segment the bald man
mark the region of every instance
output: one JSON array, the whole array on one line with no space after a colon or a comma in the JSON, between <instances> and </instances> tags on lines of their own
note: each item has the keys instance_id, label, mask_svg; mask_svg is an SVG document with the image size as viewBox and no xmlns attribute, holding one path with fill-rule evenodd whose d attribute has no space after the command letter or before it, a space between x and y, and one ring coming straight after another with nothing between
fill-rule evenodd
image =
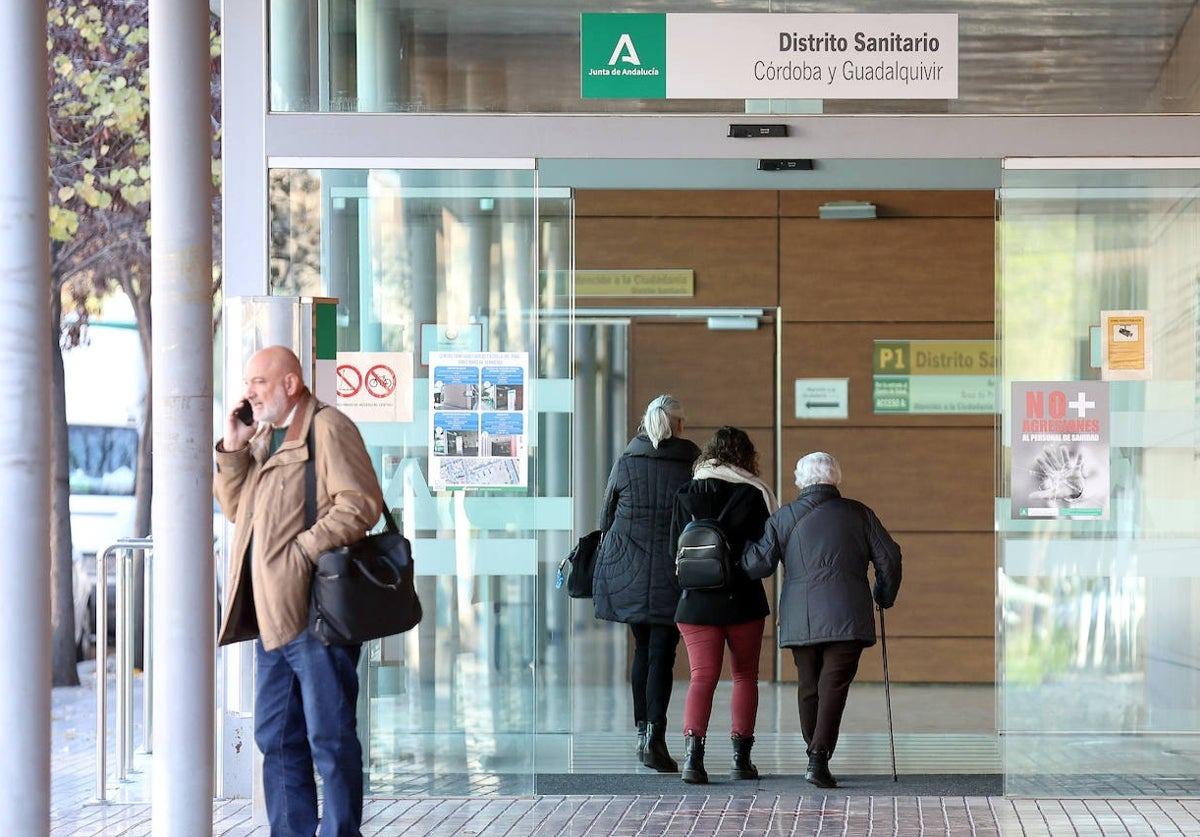
<instances>
[{"instance_id":1,"label":"bald man","mask_svg":"<svg viewBox=\"0 0 1200 837\"><path fill-rule=\"evenodd\" d=\"M318 826L314 764L322 779L325 803L320 835L359 835L362 806L362 754L356 733L357 665L361 646L324 646L308 629L311 579L317 558L324 552L360 540L379 518L384 501L369 455L354 423L335 408L320 403L304 385L300 362L288 348L273 345L254 354L246 364L244 399L226 418L223 438L216 443L214 493L225 514L236 526L227 574L225 609L220 644L256 639L255 740L264 757L263 781L272 837L314 836ZM315 450L316 509L306 509L305 468ZM244 424L237 413L247 403L254 419Z\"/></svg>"}]
</instances>

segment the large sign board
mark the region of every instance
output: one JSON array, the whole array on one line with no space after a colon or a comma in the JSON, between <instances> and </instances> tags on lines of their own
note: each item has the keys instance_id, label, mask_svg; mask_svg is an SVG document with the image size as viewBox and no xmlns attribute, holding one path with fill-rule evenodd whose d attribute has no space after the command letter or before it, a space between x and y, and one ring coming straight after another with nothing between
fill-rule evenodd
<instances>
[{"instance_id":1,"label":"large sign board","mask_svg":"<svg viewBox=\"0 0 1200 837\"><path fill-rule=\"evenodd\" d=\"M992 340L876 340L873 349L873 411L877 414L993 414L999 410L996 342Z\"/></svg>"},{"instance_id":2,"label":"large sign board","mask_svg":"<svg viewBox=\"0 0 1200 837\"><path fill-rule=\"evenodd\" d=\"M770 98L815 99L955 99L958 95L958 17L954 14L585 13L581 15L581 93L583 98L708 99Z\"/></svg>"}]
</instances>

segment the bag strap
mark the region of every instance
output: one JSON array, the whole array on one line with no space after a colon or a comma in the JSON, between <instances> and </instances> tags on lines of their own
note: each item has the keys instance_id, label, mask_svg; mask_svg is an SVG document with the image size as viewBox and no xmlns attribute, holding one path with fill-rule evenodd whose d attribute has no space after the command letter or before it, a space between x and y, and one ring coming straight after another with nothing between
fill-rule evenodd
<instances>
[{"instance_id":1,"label":"bag strap","mask_svg":"<svg viewBox=\"0 0 1200 837\"><path fill-rule=\"evenodd\" d=\"M323 409L325 405L318 405L315 410L311 419L307 437L307 444L309 456L305 466L305 529L310 529L315 525L317 504L316 493L316 461L315 424L316 415ZM388 532L392 534L398 534L399 530L392 515L385 504L382 510Z\"/></svg>"}]
</instances>

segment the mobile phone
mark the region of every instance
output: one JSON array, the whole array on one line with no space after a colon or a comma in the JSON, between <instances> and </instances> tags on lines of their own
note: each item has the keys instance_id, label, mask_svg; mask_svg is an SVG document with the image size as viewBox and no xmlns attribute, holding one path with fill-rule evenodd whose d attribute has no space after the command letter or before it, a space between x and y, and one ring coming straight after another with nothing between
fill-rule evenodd
<instances>
[{"instance_id":1,"label":"mobile phone","mask_svg":"<svg viewBox=\"0 0 1200 837\"><path fill-rule=\"evenodd\" d=\"M244 398L236 413L236 417L246 426L250 426L254 424L253 409L248 400Z\"/></svg>"}]
</instances>

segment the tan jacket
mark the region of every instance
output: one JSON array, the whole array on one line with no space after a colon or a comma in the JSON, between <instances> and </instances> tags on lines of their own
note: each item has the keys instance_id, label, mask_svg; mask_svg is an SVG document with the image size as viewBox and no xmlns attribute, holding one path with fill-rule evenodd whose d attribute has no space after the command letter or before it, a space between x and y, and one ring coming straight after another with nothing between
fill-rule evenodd
<instances>
[{"instance_id":1,"label":"tan jacket","mask_svg":"<svg viewBox=\"0 0 1200 837\"><path fill-rule=\"evenodd\" d=\"M217 441L214 493L225 515L236 525L225 584L225 607L219 641L221 645L260 637L267 651L283 646L307 629L311 578L317 557L324 552L359 540L378 521L383 505L382 493L368 453L354 423L334 407L324 406L315 417L317 520L313 528L305 530L305 466L309 457L306 438L318 400L305 392L282 444L273 456L269 456L270 428L264 424L244 448L230 453Z\"/></svg>"}]
</instances>

